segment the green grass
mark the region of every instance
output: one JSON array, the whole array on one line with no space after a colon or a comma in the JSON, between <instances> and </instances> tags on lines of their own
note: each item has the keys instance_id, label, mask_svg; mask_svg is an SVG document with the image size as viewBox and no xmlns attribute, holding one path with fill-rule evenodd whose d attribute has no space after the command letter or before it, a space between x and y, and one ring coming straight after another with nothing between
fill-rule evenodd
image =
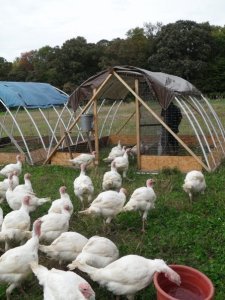
<instances>
[{"instance_id":1,"label":"green grass","mask_svg":"<svg viewBox=\"0 0 225 300\"><path fill-rule=\"evenodd\" d=\"M205 173L207 188L205 195L199 195L191 206L187 196L181 188L185 175L175 170L165 170L157 175L137 174L136 163L131 160L131 167L127 176L134 181L124 181L123 185L128 191L128 199L135 188L145 185L146 179L153 176L157 180L154 188L157 195L156 208L149 213L146 234L141 234L141 219L138 213L126 213L118 215L112 225L112 230L108 237L118 246L121 256L129 254L136 254L151 258L162 258L169 264L184 264L194 267L206 274L214 283L216 290L215 300L224 300L225 296L224 278L225 270L224 246L225 238L225 223L224 219L225 203L224 199L225 189L225 163L214 173ZM102 229L102 220L83 216L78 216L77 212L80 208L79 202L75 197L73 191L73 181L80 171L70 168L55 166L38 166L32 167L25 164L21 178L22 183L23 173L31 172L34 190L38 196L50 196L53 200L59 198L58 188L62 185L66 185L75 207L75 212L71 218L70 229L78 232L89 238L94 235L105 235ZM20 290L15 289L11 299L30 299L34 300L43 299L42 290L35 277L31 275L23 284L26 295L21 294ZM103 174L108 168L105 164L101 163L97 170L89 169L88 174L93 179L96 195L100 192ZM153 283L148 288L138 293L135 299L156 299L156 294ZM100 288L97 284L90 281L96 293L96 300L113 299L106 289ZM115 133L129 117L133 111L133 106L129 104L121 107L123 120L119 127L112 129ZM224 101L212 101L212 104L224 124ZM33 221L47 212L50 204L46 204L30 215ZM54 262L47 260L45 256L40 253L40 262L49 267L59 267ZM5 291L6 285L0 284L0 299L5 299ZM5 202L2 206L5 214L11 211ZM115 120L117 127L120 120ZM53 117L49 116L53 122Z\"/></svg>"},{"instance_id":2,"label":"green grass","mask_svg":"<svg viewBox=\"0 0 225 300\"><path fill-rule=\"evenodd\" d=\"M111 233L107 236L118 246L121 256L129 254L136 254L151 258L162 258L169 264L184 264L196 268L207 275L212 281L216 289L215 300L224 300L225 290L224 280L225 274L225 258L224 254L225 234L225 223L224 219L225 203L224 199L225 185L225 163L214 173L205 173L207 188L205 195L199 195L191 206L188 197L181 188L185 175L176 170L165 170L156 175L144 174L137 174L136 163L132 161L128 176L132 181L125 180L123 185L128 191L128 199L135 188L145 185L146 179L152 176L156 181L154 188L157 196L156 208L150 211L148 218L147 229L145 233L141 233L141 219L138 213L132 212L123 213L117 216L111 226ZM46 165L33 167L25 165L22 173L28 172L32 173L32 182L34 190L38 196L50 196L53 200L59 198L58 188L62 185L66 185L75 207L75 211L70 222L70 229L78 232L89 238L94 235L104 235L101 218L92 218L88 216L78 216L77 212L81 207L73 192L73 181L80 171L67 167ZM31 275L22 285L26 295L22 294L20 290L15 289L12 295L12 299L30 299L34 300L43 299L42 290L35 277ZM108 168L105 164L101 163L97 170L89 169L88 174L93 180L96 196L101 190L102 176ZM136 299L156 299L156 292L153 284L136 294ZM96 293L96 299L113 299L110 293L88 279ZM37 209L31 216L33 220L47 212L49 203ZM57 264L47 259L44 255L40 253L40 262L48 267L58 267ZM6 285L0 284L0 299L5 299L5 291ZM5 202L2 206L5 214L11 210ZM21 183L23 177L21 174Z\"/></svg>"}]
</instances>

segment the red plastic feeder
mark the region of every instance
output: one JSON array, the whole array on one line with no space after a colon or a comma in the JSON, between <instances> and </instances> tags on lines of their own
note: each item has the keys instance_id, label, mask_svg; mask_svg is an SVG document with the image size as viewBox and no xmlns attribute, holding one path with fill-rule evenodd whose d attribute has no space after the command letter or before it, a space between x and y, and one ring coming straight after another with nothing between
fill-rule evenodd
<instances>
[{"instance_id":1,"label":"red plastic feeder","mask_svg":"<svg viewBox=\"0 0 225 300\"><path fill-rule=\"evenodd\" d=\"M212 300L214 295L214 287L210 279L205 275L199 271L191 267L186 266L182 265L170 265L171 268L180 275L181 279L181 285L179 286L172 282L167 279L163 273L155 273L154 278L154 284L157 291L157 300Z\"/></svg>"}]
</instances>

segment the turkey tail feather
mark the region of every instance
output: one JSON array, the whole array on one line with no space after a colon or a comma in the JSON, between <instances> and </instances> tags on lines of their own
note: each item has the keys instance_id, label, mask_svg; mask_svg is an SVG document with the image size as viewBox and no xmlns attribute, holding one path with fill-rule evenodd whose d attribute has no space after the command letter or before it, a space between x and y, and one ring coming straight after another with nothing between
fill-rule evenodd
<instances>
[{"instance_id":1,"label":"turkey tail feather","mask_svg":"<svg viewBox=\"0 0 225 300\"><path fill-rule=\"evenodd\" d=\"M40 198L38 202L40 206L41 205L44 204L44 203L52 201L51 200L51 198L49 197L45 198Z\"/></svg>"},{"instance_id":2,"label":"turkey tail feather","mask_svg":"<svg viewBox=\"0 0 225 300\"><path fill-rule=\"evenodd\" d=\"M39 250L42 252L46 253L48 250L49 246L43 245L39 245Z\"/></svg>"},{"instance_id":3,"label":"turkey tail feather","mask_svg":"<svg viewBox=\"0 0 225 300\"><path fill-rule=\"evenodd\" d=\"M46 281L45 280L48 272L48 269L45 267L41 265L37 265L39 264L35 261L34 261L30 263L30 266L34 274L35 274L38 279L41 285L42 284Z\"/></svg>"},{"instance_id":4,"label":"turkey tail feather","mask_svg":"<svg viewBox=\"0 0 225 300\"><path fill-rule=\"evenodd\" d=\"M90 213L89 209L85 209L87 210L79 211L78 214L82 214L86 215L90 214Z\"/></svg>"},{"instance_id":5,"label":"turkey tail feather","mask_svg":"<svg viewBox=\"0 0 225 300\"><path fill-rule=\"evenodd\" d=\"M83 272L87 273L90 277L94 280L92 277L96 271L97 270L99 269L96 268L91 266L86 264L87 263L81 263L78 259L75 264L74 264L76 268L77 268Z\"/></svg>"}]
</instances>

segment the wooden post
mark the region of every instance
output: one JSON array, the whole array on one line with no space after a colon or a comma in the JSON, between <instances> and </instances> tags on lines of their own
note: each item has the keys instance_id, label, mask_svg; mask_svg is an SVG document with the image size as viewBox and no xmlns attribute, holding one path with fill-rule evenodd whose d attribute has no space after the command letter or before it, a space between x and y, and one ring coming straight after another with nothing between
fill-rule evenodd
<instances>
[{"instance_id":1,"label":"wooden post","mask_svg":"<svg viewBox=\"0 0 225 300\"><path fill-rule=\"evenodd\" d=\"M139 170L141 165L140 160L140 104L137 97L135 97L136 113L136 138L137 156L137 166ZM137 78L135 81L135 90L136 94L139 94L139 82Z\"/></svg>"},{"instance_id":2,"label":"wooden post","mask_svg":"<svg viewBox=\"0 0 225 300\"><path fill-rule=\"evenodd\" d=\"M93 109L94 115L94 130L95 146L96 156L96 160L95 164L98 165L99 163L99 144L98 127L98 120L97 103L97 98L95 98L94 101L94 105ZM96 91L94 88L93 94L95 97Z\"/></svg>"},{"instance_id":3,"label":"wooden post","mask_svg":"<svg viewBox=\"0 0 225 300\"><path fill-rule=\"evenodd\" d=\"M78 115L73 122L69 127L67 131L68 132L70 132L75 125L76 125L79 120L81 116L89 107L92 103L93 103L94 99L104 86L109 80L111 78L112 74L109 74L105 80L100 86L97 90L96 92L89 101L83 109ZM64 140L66 135L64 134L60 139L56 146L55 146L50 154L46 159L43 164L47 164L48 162L57 150L58 148Z\"/></svg>"},{"instance_id":4,"label":"wooden post","mask_svg":"<svg viewBox=\"0 0 225 300\"><path fill-rule=\"evenodd\" d=\"M138 100L155 118L161 125L167 129L171 134L187 151L190 155L194 157L196 161L198 161L201 166L210 173L211 170L204 162L200 160L190 148L179 138L161 118L144 102L139 95L138 96L129 85L114 71L113 70L113 75L132 93Z\"/></svg>"}]
</instances>

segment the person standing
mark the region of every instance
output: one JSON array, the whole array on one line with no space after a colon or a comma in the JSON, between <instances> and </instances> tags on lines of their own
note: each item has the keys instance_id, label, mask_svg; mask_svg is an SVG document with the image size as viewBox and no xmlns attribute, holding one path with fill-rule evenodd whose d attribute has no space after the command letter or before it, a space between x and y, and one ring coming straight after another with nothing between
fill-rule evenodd
<instances>
[{"instance_id":1,"label":"person standing","mask_svg":"<svg viewBox=\"0 0 225 300\"><path fill-rule=\"evenodd\" d=\"M162 109L161 113L161 117L162 117L164 122L168 125L173 132L177 134L179 131L179 126L181 122L182 118L182 114L180 108L176 106L172 101L166 110ZM172 134L167 131L166 128L162 127L162 135L161 140L162 150L162 154L169 154L178 155L179 145L178 141L174 138Z\"/></svg>"}]
</instances>

